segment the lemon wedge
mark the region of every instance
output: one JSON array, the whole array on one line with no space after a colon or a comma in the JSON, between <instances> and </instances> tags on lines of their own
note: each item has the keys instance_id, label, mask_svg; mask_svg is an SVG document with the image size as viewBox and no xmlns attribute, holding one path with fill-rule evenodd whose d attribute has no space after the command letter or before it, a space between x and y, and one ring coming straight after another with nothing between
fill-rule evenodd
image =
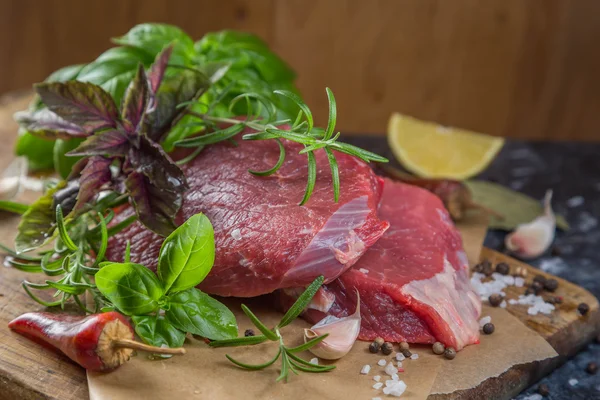
<instances>
[{"instance_id":1,"label":"lemon wedge","mask_svg":"<svg viewBox=\"0 0 600 400\"><path fill-rule=\"evenodd\" d=\"M463 180L473 177L481 172L490 164L504 144L504 139L456 128L445 127L431 122L423 121L397 113L393 113L388 124L388 142L396 158L406 169L421 177L430 178L445 178L459 180Z\"/></svg>"}]
</instances>

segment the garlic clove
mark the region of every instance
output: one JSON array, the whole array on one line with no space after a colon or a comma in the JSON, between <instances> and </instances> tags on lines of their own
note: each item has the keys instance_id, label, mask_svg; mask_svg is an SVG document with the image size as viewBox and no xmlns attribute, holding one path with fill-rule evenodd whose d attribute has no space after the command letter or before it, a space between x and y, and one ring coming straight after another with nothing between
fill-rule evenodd
<instances>
[{"instance_id":1,"label":"garlic clove","mask_svg":"<svg viewBox=\"0 0 600 400\"><path fill-rule=\"evenodd\" d=\"M305 342L328 333L328 335L325 339L308 350L319 358L330 360L335 360L340 358L347 354L352 348L357 338L360 331L361 318L360 313L360 299L357 292L357 305L355 313L347 317L339 318L331 315L327 316L309 329L304 329L304 338Z\"/></svg>"},{"instance_id":2,"label":"garlic clove","mask_svg":"<svg viewBox=\"0 0 600 400\"><path fill-rule=\"evenodd\" d=\"M544 213L528 223L520 224L515 230L506 237L505 242L506 248L512 253L522 258L529 259L538 257L546 251L554 240L556 224L556 219L551 206L552 190L547 190L544 201Z\"/></svg>"}]
</instances>

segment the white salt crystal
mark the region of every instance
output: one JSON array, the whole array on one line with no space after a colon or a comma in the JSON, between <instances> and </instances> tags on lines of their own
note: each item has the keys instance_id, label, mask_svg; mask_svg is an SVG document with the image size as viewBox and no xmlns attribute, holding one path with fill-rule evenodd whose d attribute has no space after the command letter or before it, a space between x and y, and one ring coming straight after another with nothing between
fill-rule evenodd
<instances>
[{"instance_id":1,"label":"white salt crystal","mask_svg":"<svg viewBox=\"0 0 600 400\"><path fill-rule=\"evenodd\" d=\"M584 204L585 200L582 196L576 196L567 200L567 206L573 208L573 207L577 207L583 204Z\"/></svg>"},{"instance_id":2,"label":"white salt crystal","mask_svg":"<svg viewBox=\"0 0 600 400\"><path fill-rule=\"evenodd\" d=\"M576 379L574 378L570 378L568 382L570 386L575 386L580 382Z\"/></svg>"},{"instance_id":3,"label":"white salt crystal","mask_svg":"<svg viewBox=\"0 0 600 400\"><path fill-rule=\"evenodd\" d=\"M538 310L534 307L529 307L527 311L528 315L530 315L534 316L538 314Z\"/></svg>"},{"instance_id":4,"label":"white salt crystal","mask_svg":"<svg viewBox=\"0 0 600 400\"><path fill-rule=\"evenodd\" d=\"M371 366L369 365L364 365L361 370L360 373L364 375L367 375L369 372L371 368Z\"/></svg>"},{"instance_id":5,"label":"white salt crystal","mask_svg":"<svg viewBox=\"0 0 600 400\"><path fill-rule=\"evenodd\" d=\"M377 375L373 377L373 380L377 382L379 382L381 378L381 376Z\"/></svg>"},{"instance_id":6,"label":"white salt crystal","mask_svg":"<svg viewBox=\"0 0 600 400\"><path fill-rule=\"evenodd\" d=\"M310 363L315 365L319 365L318 358L312 358L310 361Z\"/></svg>"},{"instance_id":7,"label":"white salt crystal","mask_svg":"<svg viewBox=\"0 0 600 400\"><path fill-rule=\"evenodd\" d=\"M410 357L410 359L415 360L419 358L419 355L415 353L413 353Z\"/></svg>"},{"instance_id":8,"label":"white salt crystal","mask_svg":"<svg viewBox=\"0 0 600 400\"><path fill-rule=\"evenodd\" d=\"M242 238L241 232L240 229L235 229L231 232L231 236L236 240L241 240Z\"/></svg>"},{"instance_id":9,"label":"white salt crystal","mask_svg":"<svg viewBox=\"0 0 600 400\"><path fill-rule=\"evenodd\" d=\"M368 274L369 272L370 271L364 268L360 268L359 271L364 274Z\"/></svg>"},{"instance_id":10,"label":"white salt crystal","mask_svg":"<svg viewBox=\"0 0 600 400\"><path fill-rule=\"evenodd\" d=\"M402 362L400 360L398 363L397 361L397 366L398 368L402 368L403 366Z\"/></svg>"},{"instance_id":11,"label":"white salt crystal","mask_svg":"<svg viewBox=\"0 0 600 400\"><path fill-rule=\"evenodd\" d=\"M391 362L385 367L384 371L387 375L392 376L398 372L397 368Z\"/></svg>"},{"instance_id":12,"label":"white salt crystal","mask_svg":"<svg viewBox=\"0 0 600 400\"><path fill-rule=\"evenodd\" d=\"M385 359L382 359L378 361L378 365L381 366L385 366L387 363Z\"/></svg>"},{"instance_id":13,"label":"white salt crystal","mask_svg":"<svg viewBox=\"0 0 600 400\"><path fill-rule=\"evenodd\" d=\"M507 307L507 303L504 299L499 306L501 307L499 308L505 308Z\"/></svg>"},{"instance_id":14,"label":"white salt crystal","mask_svg":"<svg viewBox=\"0 0 600 400\"><path fill-rule=\"evenodd\" d=\"M399 375L396 373L392 375L392 380L397 381L399 381Z\"/></svg>"},{"instance_id":15,"label":"white salt crystal","mask_svg":"<svg viewBox=\"0 0 600 400\"><path fill-rule=\"evenodd\" d=\"M514 305L518 303L518 301L514 299L510 299L509 302L509 304Z\"/></svg>"},{"instance_id":16,"label":"white salt crystal","mask_svg":"<svg viewBox=\"0 0 600 400\"><path fill-rule=\"evenodd\" d=\"M396 397L400 397L405 391L407 387L407 385L402 381L398 381L400 382L396 382L396 384L390 388L389 394Z\"/></svg>"},{"instance_id":17,"label":"white salt crystal","mask_svg":"<svg viewBox=\"0 0 600 400\"><path fill-rule=\"evenodd\" d=\"M495 272L492 274L492 278L497 281L501 281L504 280L504 275L501 274L497 272Z\"/></svg>"},{"instance_id":18,"label":"white salt crystal","mask_svg":"<svg viewBox=\"0 0 600 400\"><path fill-rule=\"evenodd\" d=\"M401 361L405 360L406 357L401 353L397 353L396 355L396 359L397 361Z\"/></svg>"},{"instance_id":19,"label":"white salt crystal","mask_svg":"<svg viewBox=\"0 0 600 400\"><path fill-rule=\"evenodd\" d=\"M377 383L372 386L373 388L374 389L378 390L382 388L383 387L383 383L379 382L380 383Z\"/></svg>"},{"instance_id":20,"label":"white salt crystal","mask_svg":"<svg viewBox=\"0 0 600 400\"><path fill-rule=\"evenodd\" d=\"M509 286L511 286L515 285L516 279L512 276L508 275L503 277L504 283L505 283Z\"/></svg>"},{"instance_id":21,"label":"white salt crystal","mask_svg":"<svg viewBox=\"0 0 600 400\"><path fill-rule=\"evenodd\" d=\"M514 283L515 286L518 287L523 287L525 282L524 278L520 277L516 277Z\"/></svg>"},{"instance_id":22,"label":"white salt crystal","mask_svg":"<svg viewBox=\"0 0 600 400\"><path fill-rule=\"evenodd\" d=\"M383 400L379 397L375 397L370 400Z\"/></svg>"},{"instance_id":23,"label":"white salt crystal","mask_svg":"<svg viewBox=\"0 0 600 400\"><path fill-rule=\"evenodd\" d=\"M537 393L530 395L523 398L523 400L542 400L543 398L544 397L540 394Z\"/></svg>"},{"instance_id":24,"label":"white salt crystal","mask_svg":"<svg viewBox=\"0 0 600 400\"><path fill-rule=\"evenodd\" d=\"M387 395L390 394L391 390L389 387L385 387L384 389L383 387L383 393Z\"/></svg>"},{"instance_id":25,"label":"white salt crystal","mask_svg":"<svg viewBox=\"0 0 600 400\"><path fill-rule=\"evenodd\" d=\"M486 316L482 318L481 318L479 322L480 326L481 327L482 327L486 324L491 322L491 318L490 316Z\"/></svg>"},{"instance_id":26,"label":"white salt crystal","mask_svg":"<svg viewBox=\"0 0 600 400\"><path fill-rule=\"evenodd\" d=\"M387 387L391 387L397 384L398 381L392 380L386 380L385 382L385 386Z\"/></svg>"}]
</instances>

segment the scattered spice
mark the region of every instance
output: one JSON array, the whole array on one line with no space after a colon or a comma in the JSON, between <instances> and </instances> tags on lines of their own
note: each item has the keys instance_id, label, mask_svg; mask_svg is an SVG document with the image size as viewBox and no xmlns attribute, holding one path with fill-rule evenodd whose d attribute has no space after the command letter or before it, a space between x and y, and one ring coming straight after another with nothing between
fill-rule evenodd
<instances>
[{"instance_id":1,"label":"scattered spice","mask_svg":"<svg viewBox=\"0 0 600 400\"><path fill-rule=\"evenodd\" d=\"M583 316L587 314L589 310L589 305L586 303L580 303L577 308L578 312Z\"/></svg>"},{"instance_id":2,"label":"scattered spice","mask_svg":"<svg viewBox=\"0 0 600 400\"><path fill-rule=\"evenodd\" d=\"M516 276L524 278L527 276L528 272L526 268L522 266L517 266L515 269L514 276Z\"/></svg>"},{"instance_id":3,"label":"scattered spice","mask_svg":"<svg viewBox=\"0 0 600 400\"><path fill-rule=\"evenodd\" d=\"M406 349L405 350L401 350L401 351L405 358L410 358L412 356L412 352L410 350Z\"/></svg>"},{"instance_id":4,"label":"scattered spice","mask_svg":"<svg viewBox=\"0 0 600 400\"><path fill-rule=\"evenodd\" d=\"M502 295L496 293L489 296L488 300L491 306L496 307L497 307L502 303L503 299Z\"/></svg>"},{"instance_id":5,"label":"scattered spice","mask_svg":"<svg viewBox=\"0 0 600 400\"><path fill-rule=\"evenodd\" d=\"M444 353L444 357L447 359L451 360L455 358L456 356L456 351L453 347L449 347L445 349Z\"/></svg>"},{"instance_id":6,"label":"scattered spice","mask_svg":"<svg viewBox=\"0 0 600 400\"><path fill-rule=\"evenodd\" d=\"M563 303L563 298L560 296L552 296L546 300L547 303L554 304L558 305Z\"/></svg>"},{"instance_id":7,"label":"scattered spice","mask_svg":"<svg viewBox=\"0 0 600 400\"><path fill-rule=\"evenodd\" d=\"M550 393L549 387L545 384L541 384L538 386L537 393L544 397L547 397Z\"/></svg>"},{"instance_id":8,"label":"scattered spice","mask_svg":"<svg viewBox=\"0 0 600 400\"><path fill-rule=\"evenodd\" d=\"M126 318L117 312L112 311L104 313L85 316L79 316L41 312L27 313L20 316L9 323L9 328L26 337L49 345L59 350L75 362L84 368L91 371L106 371L113 370L129 360L134 350L142 350L157 354L185 354L185 348L166 348L151 346L134 341L134 330Z\"/></svg>"},{"instance_id":9,"label":"scattered spice","mask_svg":"<svg viewBox=\"0 0 600 400\"><path fill-rule=\"evenodd\" d=\"M380 345L375 341L371 343L370 343L369 347L369 351L374 354L378 353L380 349Z\"/></svg>"},{"instance_id":10,"label":"scattered spice","mask_svg":"<svg viewBox=\"0 0 600 400\"><path fill-rule=\"evenodd\" d=\"M369 365L364 365L361 369L360 374L365 375L366 375L370 372L371 366Z\"/></svg>"},{"instance_id":11,"label":"scattered spice","mask_svg":"<svg viewBox=\"0 0 600 400\"><path fill-rule=\"evenodd\" d=\"M434 354L439 355L443 354L445 350L445 345L440 342L435 342L432 347L432 350Z\"/></svg>"},{"instance_id":12,"label":"scattered spice","mask_svg":"<svg viewBox=\"0 0 600 400\"><path fill-rule=\"evenodd\" d=\"M591 362L587 364L586 369L585 369L588 374L594 375L597 373L598 367L596 363L592 362Z\"/></svg>"},{"instance_id":13,"label":"scattered spice","mask_svg":"<svg viewBox=\"0 0 600 400\"><path fill-rule=\"evenodd\" d=\"M482 273L483 273L483 264L481 263L477 263L473 268L473 272Z\"/></svg>"},{"instance_id":14,"label":"scattered spice","mask_svg":"<svg viewBox=\"0 0 600 400\"><path fill-rule=\"evenodd\" d=\"M494 270L491 264L489 262L484 265L482 273L486 276L489 277L493 274Z\"/></svg>"},{"instance_id":15,"label":"scattered spice","mask_svg":"<svg viewBox=\"0 0 600 400\"><path fill-rule=\"evenodd\" d=\"M382 352L384 355L388 355L392 353L393 349L393 347L392 343L388 342L385 342L381 347Z\"/></svg>"},{"instance_id":16,"label":"scattered spice","mask_svg":"<svg viewBox=\"0 0 600 400\"><path fill-rule=\"evenodd\" d=\"M542 291L544 289L544 285L542 282L534 280L530 287L532 289L534 294L539 295Z\"/></svg>"},{"instance_id":17,"label":"scattered spice","mask_svg":"<svg viewBox=\"0 0 600 400\"><path fill-rule=\"evenodd\" d=\"M542 283L540 284L544 285L546 281L546 279L543 275L539 274L533 278L533 282L535 283L536 282Z\"/></svg>"},{"instance_id":18,"label":"scattered spice","mask_svg":"<svg viewBox=\"0 0 600 400\"><path fill-rule=\"evenodd\" d=\"M502 262L496 265L496 272L497 272L503 275L508 275L510 271L510 267L507 263L503 262Z\"/></svg>"},{"instance_id":19,"label":"scattered spice","mask_svg":"<svg viewBox=\"0 0 600 400\"><path fill-rule=\"evenodd\" d=\"M382 346L384 343L384 339L380 337L378 337L373 341L376 343L380 346Z\"/></svg>"},{"instance_id":20,"label":"scattered spice","mask_svg":"<svg viewBox=\"0 0 600 400\"><path fill-rule=\"evenodd\" d=\"M535 292L533 288L529 287L525 290L525 296L532 295L530 294L535 294Z\"/></svg>"},{"instance_id":21,"label":"scattered spice","mask_svg":"<svg viewBox=\"0 0 600 400\"><path fill-rule=\"evenodd\" d=\"M246 337L250 337L255 336L255 333L253 329L246 329L244 333L245 338Z\"/></svg>"},{"instance_id":22,"label":"scattered spice","mask_svg":"<svg viewBox=\"0 0 600 400\"><path fill-rule=\"evenodd\" d=\"M400 343L399 346L400 351L405 350L409 350L410 347L408 343L404 341Z\"/></svg>"},{"instance_id":23,"label":"scattered spice","mask_svg":"<svg viewBox=\"0 0 600 400\"><path fill-rule=\"evenodd\" d=\"M557 280L552 278L553 279L547 279L544 284L544 289L547 291L551 292L555 292L558 287L559 284Z\"/></svg>"},{"instance_id":24,"label":"scattered spice","mask_svg":"<svg viewBox=\"0 0 600 400\"><path fill-rule=\"evenodd\" d=\"M491 323L486 323L483 327L483 333L488 335L493 333L495 329L495 326Z\"/></svg>"}]
</instances>

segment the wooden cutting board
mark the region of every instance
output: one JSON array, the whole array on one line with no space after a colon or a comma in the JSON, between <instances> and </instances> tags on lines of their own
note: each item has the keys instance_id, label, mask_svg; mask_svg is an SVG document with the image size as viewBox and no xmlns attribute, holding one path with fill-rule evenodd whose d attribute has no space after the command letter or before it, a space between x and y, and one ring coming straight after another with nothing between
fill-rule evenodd
<instances>
[{"instance_id":1,"label":"wooden cutting board","mask_svg":"<svg viewBox=\"0 0 600 400\"><path fill-rule=\"evenodd\" d=\"M0 267L0 400L29 399L54 399L67 400L89 398L85 372L65 357L43 348L9 331L7 323L20 314L40 309L39 305L29 298L19 286L23 279L40 280L43 276L23 273L13 269ZM561 356L539 363L516 366L496 378L490 378L474 389L447 395L430 396L430 399L440 400L461 399L509 399L547 374L590 342L600 332L600 313L598 303L594 296L582 288L556 277L560 284L556 294L564 297L565 301L551 317L527 315L525 307L508 307L509 311L548 341ZM26 104L21 95L18 99L0 99L0 138L3 144L0 148L0 170L12 159L12 150L16 129L11 117L14 111L24 108ZM514 267L521 266L527 270L530 279L537 274L550 276L530 266L488 249L484 249L480 257L489 259L494 264L504 260ZM0 212L0 242L12 243L18 218ZM590 311L586 317L579 317L575 310L581 301L590 304ZM512 298L523 292L523 288L508 287L507 292Z\"/></svg>"}]
</instances>

